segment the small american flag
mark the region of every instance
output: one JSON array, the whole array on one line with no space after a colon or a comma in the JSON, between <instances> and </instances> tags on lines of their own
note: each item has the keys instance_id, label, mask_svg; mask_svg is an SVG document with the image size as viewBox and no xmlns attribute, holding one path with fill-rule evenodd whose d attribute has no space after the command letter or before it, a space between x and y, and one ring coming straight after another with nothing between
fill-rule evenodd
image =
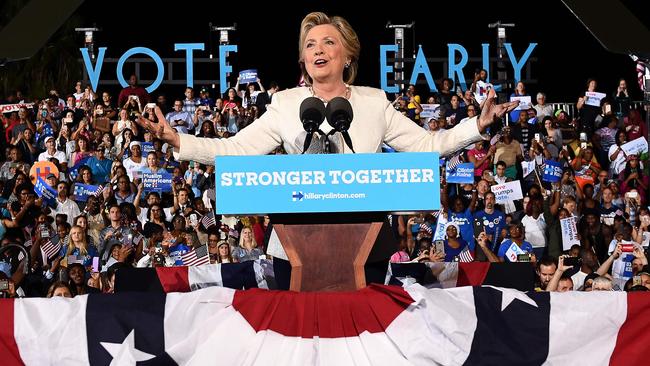
<instances>
[{"instance_id":1,"label":"small american flag","mask_svg":"<svg viewBox=\"0 0 650 366\"><path fill-rule=\"evenodd\" d=\"M103 192L104 191L104 187L103 185L99 185L97 190L94 194L95 198L96 197L100 196Z\"/></svg>"},{"instance_id":2,"label":"small american flag","mask_svg":"<svg viewBox=\"0 0 650 366\"><path fill-rule=\"evenodd\" d=\"M46 243L42 244L41 249L44 255L49 259L53 257L58 254L61 248L61 244L59 240L55 246L50 239Z\"/></svg>"},{"instance_id":3,"label":"small american flag","mask_svg":"<svg viewBox=\"0 0 650 366\"><path fill-rule=\"evenodd\" d=\"M637 79L639 86L642 91L645 91L644 78L646 66L641 60L638 60L636 65Z\"/></svg>"},{"instance_id":4,"label":"small american flag","mask_svg":"<svg viewBox=\"0 0 650 366\"><path fill-rule=\"evenodd\" d=\"M208 229L213 226L216 226L216 222L214 213L215 212L211 211L210 212L203 216L201 220L201 224L203 225L205 229Z\"/></svg>"},{"instance_id":5,"label":"small american flag","mask_svg":"<svg viewBox=\"0 0 650 366\"><path fill-rule=\"evenodd\" d=\"M461 155L462 154L459 154L454 156L447 161L447 169L451 171L453 171L459 164L463 163L463 161Z\"/></svg>"},{"instance_id":6,"label":"small american flag","mask_svg":"<svg viewBox=\"0 0 650 366\"><path fill-rule=\"evenodd\" d=\"M182 255L181 258L183 265L188 266L195 266L202 265L210 263L210 259L207 244L202 246Z\"/></svg>"},{"instance_id":7,"label":"small american flag","mask_svg":"<svg viewBox=\"0 0 650 366\"><path fill-rule=\"evenodd\" d=\"M468 262L473 262L474 260L474 258L470 250L466 247L458 256L459 260L459 262L467 263Z\"/></svg>"}]
</instances>

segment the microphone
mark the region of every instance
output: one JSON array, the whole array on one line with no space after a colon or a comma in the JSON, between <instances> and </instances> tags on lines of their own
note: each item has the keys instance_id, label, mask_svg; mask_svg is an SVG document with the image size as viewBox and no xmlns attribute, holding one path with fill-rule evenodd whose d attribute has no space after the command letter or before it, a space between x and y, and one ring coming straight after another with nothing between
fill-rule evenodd
<instances>
[{"instance_id":1,"label":"microphone","mask_svg":"<svg viewBox=\"0 0 650 366\"><path fill-rule=\"evenodd\" d=\"M326 109L326 114L328 122L333 129L341 133L347 146L355 153L348 131L353 119L353 112L352 107L348 100L342 97L336 97L328 102Z\"/></svg>"},{"instance_id":2,"label":"microphone","mask_svg":"<svg viewBox=\"0 0 650 366\"><path fill-rule=\"evenodd\" d=\"M318 131L319 126L325 120L326 110L323 101L315 97L308 97L300 104L300 119L307 134L304 142L303 155L307 150L311 143L314 132Z\"/></svg>"}]
</instances>

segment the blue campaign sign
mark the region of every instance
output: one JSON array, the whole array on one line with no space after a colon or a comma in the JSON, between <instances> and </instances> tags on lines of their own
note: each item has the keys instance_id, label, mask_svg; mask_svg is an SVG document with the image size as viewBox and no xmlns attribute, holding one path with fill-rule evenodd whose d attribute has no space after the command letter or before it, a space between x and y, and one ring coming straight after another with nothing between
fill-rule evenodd
<instances>
[{"instance_id":1,"label":"blue campaign sign","mask_svg":"<svg viewBox=\"0 0 650 366\"><path fill-rule=\"evenodd\" d=\"M143 173L142 178L143 188L144 192L156 191L157 192L170 192L172 188L172 174L166 171L162 171L159 173Z\"/></svg>"},{"instance_id":2,"label":"blue campaign sign","mask_svg":"<svg viewBox=\"0 0 650 366\"><path fill-rule=\"evenodd\" d=\"M154 147L152 142L142 142L141 145L142 156L146 158L149 152L154 151Z\"/></svg>"},{"instance_id":3,"label":"blue campaign sign","mask_svg":"<svg viewBox=\"0 0 650 366\"><path fill-rule=\"evenodd\" d=\"M57 195L57 191L53 188L48 185L41 177L38 177L36 183L34 187L34 191L38 197L42 199L45 204L50 207L55 208L57 205L56 199Z\"/></svg>"},{"instance_id":4,"label":"blue campaign sign","mask_svg":"<svg viewBox=\"0 0 650 366\"><path fill-rule=\"evenodd\" d=\"M447 183L474 183L474 163L463 163L459 164L453 168L447 167L446 170L446 179Z\"/></svg>"},{"instance_id":5,"label":"blue campaign sign","mask_svg":"<svg viewBox=\"0 0 650 366\"><path fill-rule=\"evenodd\" d=\"M75 201L79 201L86 202L90 196L96 196L103 188L102 186L92 185L87 185L79 183L75 183L73 187L73 194L75 197Z\"/></svg>"},{"instance_id":6,"label":"blue campaign sign","mask_svg":"<svg viewBox=\"0 0 650 366\"><path fill-rule=\"evenodd\" d=\"M261 156L219 156L215 158L216 200L216 213L222 214L297 213L387 211L427 211L440 209L439 155L435 153L396 153L390 154L273 155Z\"/></svg>"},{"instance_id":7,"label":"blue campaign sign","mask_svg":"<svg viewBox=\"0 0 650 366\"><path fill-rule=\"evenodd\" d=\"M239 83L241 84L254 83L257 81L257 69L249 69L241 71L240 70L239 77Z\"/></svg>"},{"instance_id":8,"label":"blue campaign sign","mask_svg":"<svg viewBox=\"0 0 650 366\"><path fill-rule=\"evenodd\" d=\"M562 175L562 167L561 163L551 160L544 160L544 165L545 163L544 169L543 176L542 180L548 182L560 182Z\"/></svg>"}]
</instances>

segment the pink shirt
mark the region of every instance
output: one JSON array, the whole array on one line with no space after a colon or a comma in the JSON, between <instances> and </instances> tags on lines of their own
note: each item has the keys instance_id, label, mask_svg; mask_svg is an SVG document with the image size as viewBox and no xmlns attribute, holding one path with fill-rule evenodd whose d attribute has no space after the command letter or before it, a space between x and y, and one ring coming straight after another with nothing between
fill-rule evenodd
<instances>
[{"instance_id":1,"label":"pink shirt","mask_svg":"<svg viewBox=\"0 0 650 366\"><path fill-rule=\"evenodd\" d=\"M483 159L487 154L487 150L483 151L481 151L476 149L472 149L468 151L468 156L473 156L477 161ZM475 166L475 170L474 175L477 177L481 177L484 170L489 168L489 160L485 160L480 166Z\"/></svg>"}]
</instances>

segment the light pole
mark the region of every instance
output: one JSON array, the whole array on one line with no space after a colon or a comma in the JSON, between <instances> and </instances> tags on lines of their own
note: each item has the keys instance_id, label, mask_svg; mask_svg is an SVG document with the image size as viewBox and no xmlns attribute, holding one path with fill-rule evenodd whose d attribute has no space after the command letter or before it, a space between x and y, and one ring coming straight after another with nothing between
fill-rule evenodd
<instances>
[{"instance_id":1,"label":"light pole","mask_svg":"<svg viewBox=\"0 0 650 366\"><path fill-rule=\"evenodd\" d=\"M219 45L229 45L229 31L237 31L237 23L235 23L231 26L214 26L210 21L209 26L210 32L219 32L220 37L219 38ZM210 51L209 58L212 59L213 57L211 42L212 37L209 37L210 43ZM227 77L231 74L229 72L226 78L227 82L227 87L230 87L230 82ZM217 86L214 84L211 85L213 89ZM226 52L225 56L226 58L230 52Z\"/></svg>"},{"instance_id":2,"label":"light pole","mask_svg":"<svg viewBox=\"0 0 650 366\"><path fill-rule=\"evenodd\" d=\"M491 84L499 84L502 86L501 90L498 94L498 102L502 103L506 101L508 97L508 91L509 87L506 68L506 52L505 48L506 38L506 28L515 28L515 23L503 23L500 21L488 24L489 29L497 28L497 66L496 81L492 77ZM487 70L489 76L490 70Z\"/></svg>"},{"instance_id":3,"label":"light pole","mask_svg":"<svg viewBox=\"0 0 650 366\"><path fill-rule=\"evenodd\" d=\"M414 28L415 22L399 25L393 24L389 21L386 25L386 29L394 29L395 44L398 48L397 54L395 58L394 68L395 72L395 80L398 84L401 90L405 89L404 70L404 30ZM416 52L414 47L413 52Z\"/></svg>"},{"instance_id":4,"label":"light pole","mask_svg":"<svg viewBox=\"0 0 650 366\"><path fill-rule=\"evenodd\" d=\"M95 60L94 49L94 33L99 31L102 30L96 27L91 27L89 28L75 28L76 33L77 32L83 32L84 34L84 46L88 51L92 60Z\"/></svg>"}]
</instances>

